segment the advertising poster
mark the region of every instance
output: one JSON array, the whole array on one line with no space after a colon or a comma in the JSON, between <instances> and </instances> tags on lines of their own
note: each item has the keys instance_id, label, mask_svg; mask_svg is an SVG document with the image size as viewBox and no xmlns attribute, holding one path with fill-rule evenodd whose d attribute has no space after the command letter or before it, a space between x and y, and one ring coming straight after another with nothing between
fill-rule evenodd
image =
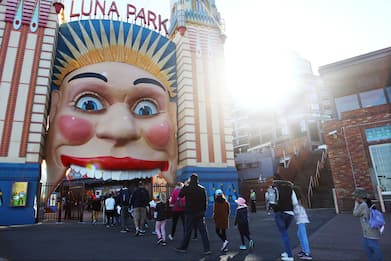
<instances>
[{"instance_id":1,"label":"advertising poster","mask_svg":"<svg viewBox=\"0 0 391 261\"><path fill-rule=\"evenodd\" d=\"M11 207L25 207L27 202L27 194L28 182L14 182L12 187L11 202Z\"/></svg>"},{"instance_id":2,"label":"advertising poster","mask_svg":"<svg viewBox=\"0 0 391 261\"><path fill-rule=\"evenodd\" d=\"M48 200L49 202L48 201L49 208L50 208L52 212L56 212L57 210L57 202L58 194L59 193L55 192L51 194Z\"/></svg>"}]
</instances>

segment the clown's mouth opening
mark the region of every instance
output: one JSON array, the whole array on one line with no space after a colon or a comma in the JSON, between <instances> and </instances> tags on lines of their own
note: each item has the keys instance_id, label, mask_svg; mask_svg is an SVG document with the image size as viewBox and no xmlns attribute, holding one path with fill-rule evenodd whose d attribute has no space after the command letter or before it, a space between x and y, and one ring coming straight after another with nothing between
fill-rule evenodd
<instances>
[{"instance_id":1,"label":"clown's mouth opening","mask_svg":"<svg viewBox=\"0 0 391 261\"><path fill-rule=\"evenodd\" d=\"M127 180L149 178L158 174L162 171L167 171L169 162L165 161L151 161L135 159L127 157L123 158L106 157L84 158L78 158L64 155L60 158L64 166L69 167L66 176L70 179L87 178L109 180Z\"/></svg>"}]
</instances>

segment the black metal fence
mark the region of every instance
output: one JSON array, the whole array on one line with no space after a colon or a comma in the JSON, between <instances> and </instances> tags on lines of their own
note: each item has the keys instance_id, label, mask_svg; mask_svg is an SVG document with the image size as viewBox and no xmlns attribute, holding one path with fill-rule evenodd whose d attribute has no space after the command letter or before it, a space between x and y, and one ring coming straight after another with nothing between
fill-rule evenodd
<instances>
[{"instance_id":1,"label":"black metal fence","mask_svg":"<svg viewBox=\"0 0 391 261\"><path fill-rule=\"evenodd\" d=\"M49 188L43 184L39 190L43 192L37 203L39 207L37 207L38 212L37 215L37 222L55 223L56 222L89 222L92 215L91 204L93 199L87 194L88 190L83 182L79 182L71 184L61 184L56 191L49 198L45 198L43 195L45 191ZM169 199L176 185L164 184L149 184L150 198L152 199L162 192L166 193L167 199ZM101 218L103 220L103 214Z\"/></svg>"}]
</instances>

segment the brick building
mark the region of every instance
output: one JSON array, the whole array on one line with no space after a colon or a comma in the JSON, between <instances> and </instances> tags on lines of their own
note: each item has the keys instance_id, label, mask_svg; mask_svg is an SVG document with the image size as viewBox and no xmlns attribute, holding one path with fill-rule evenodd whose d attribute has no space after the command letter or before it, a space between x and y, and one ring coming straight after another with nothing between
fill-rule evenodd
<instances>
[{"instance_id":1,"label":"brick building","mask_svg":"<svg viewBox=\"0 0 391 261\"><path fill-rule=\"evenodd\" d=\"M365 187L373 198L379 199L379 193L386 201L391 195L391 48L387 48L320 67L319 72L322 79L332 95L335 107L334 119L323 124L324 138L327 147L336 193L337 200L340 210L351 210L354 202L351 195L356 187Z\"/></svg>"}]
</instances>

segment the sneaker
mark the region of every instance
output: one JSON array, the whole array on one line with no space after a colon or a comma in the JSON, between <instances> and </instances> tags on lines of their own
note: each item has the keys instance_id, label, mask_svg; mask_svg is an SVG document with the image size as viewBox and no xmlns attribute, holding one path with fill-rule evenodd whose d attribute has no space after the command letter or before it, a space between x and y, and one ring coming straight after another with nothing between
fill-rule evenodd
<instances>
[{"instance_id":1,"label":"sneaker","mask_svg":"<svg viewBox=\"0 0 391 261\"><path fill-rule=\"evenodd\" d=\"M284 261L294 261L294 258L292 257L287 256L285 257L281 257L281 260Z\"/></svg>"},{"instance_id":2,"label":"sneaker","mask_svg":"<svg viewBox=\"0 0 391 261\"><path fill-rule=\"evenodd\" d=\"M169 233L168 237L171 241L172 240L175 238L170 234Z\"/></svg>"},{"instance_id":3,"label":"sneaker","mask_svg":"<svg viewBox=\"0 0 391 261\"><path fill-rule=\"evenodd\" d=\"M119 232L123 233L127 233L127 231L126 230L122 230Z\"/></svg>"},{"instance_id":4,"label":"sneaker","mask_svg":"<svg viewBox=\"0 0 391 261\"><path fill-rule=\"evenodd\" d=\"M240 250L246 250L247 249L246 245L240 245Z\"/></svg>"},{"instance_id":5,"label":"sneaker","mask_svg":"<svg viewBox=\"0 0 391 261\"><path fill-rule=\"evenodd\" d=\"M282 252L284 253L281 253L281 257L288 257L288 254L286 252Z\"/></svg>"},{"instance_id":6,"label":"sneaker","mask_svg":"<svg viewBox=\"0 0 391 261\"><path fill-rule=\"evenodd\" d=\"M141 233L145 233L145 230L140 229L139 232Z\"/></svg>"},{"instance_id":7,"label":"sneaker","mask_svg":"<svg viewBox=\"0 0 391 261\"><path fill-rule=\"evenodd\" d=\"M212 252L209 250L207 250L202 253L205 255L210 255Z\"/></svg>"},{"instance_id":8,"label":"sneaker","mask_svg":"<svg viewBox=\"0 0 391 261\"><path fill-rule=\"evenodd\" d=\"M162 246L166 246L167 245L166 241L163 240L161 243Z\"/></svg>"},{"instance_id":9,"label":"sneaker","mask_svg":"<svg viewBox=\"0 0 391 261\"><path fill-rule=\"evenodd\" d=\"M296 256L301 257L305 255L305 252L303 251L301 251L296 254L298 255Z\"/></svg>"},{"instance_id":10,"label":"sneaker","mask_svg":"<svg viewBox=\"0 0 391 261\"><path fill-rule=\"evenodd\" d=\"M186 249L180 248L175 248L175 251L181 253L185 253L188 251Z\"/></svg>"},{"instance_id":11,"label":"sneaker","mask_svg":"<svg viewBox=\"0 0 391 261\"><path fill-rule=\"evenodd\" d=\"M152 234L155 235L157 234L156 231L152 231Z\"/></svg>"},{"instance_id":12,"label":"sneaker","mask_svg":"<svg viewBox=\"0 0 391 261\"><path fill-rule=\"evenodd\" d=\"M106 228L110 228L110 225L106 225Z\"/></svg>"},{"instance_id":13,"label":"sneaker","mask_svg":"<svg viewBox=\"0 0 391 261\"><path fill-rule=\"evenodd\" d=\"M249 242L249 248L252 249L254 248L254 242L255 241L251 240Z\"/></svg>"},{"instance_id":14,"label":"sneaker","mask_svg":"<svg viewBox=\"0 0 391 261\"><path fill-rule=\"evenodd\" d=\"M161 244L163 241L162 237L161 239L160 237L157 241L157 245Z\"/></svg>"},{"instance_id":15,"label":"sneaker","mask_svg":"<svg viewBox=\"0 0 391 261\"><path fill-rule=\"evenodd\" d=\"M300 257L300 259L305 260L312 260L313 259L311 255L309 254L304 254L304 255Z\"/></svg>"},{"instance_id":16,"label":"sneaker","mask_svg":"<svg viewBox=\"0 0 391 261\"><path fill-rule=\"evenodd\" d=\"M229 241L225 240L223 243L223 245L221 249L221 251L223 251L227 248Z\"/></svg>"}]
</instances>

